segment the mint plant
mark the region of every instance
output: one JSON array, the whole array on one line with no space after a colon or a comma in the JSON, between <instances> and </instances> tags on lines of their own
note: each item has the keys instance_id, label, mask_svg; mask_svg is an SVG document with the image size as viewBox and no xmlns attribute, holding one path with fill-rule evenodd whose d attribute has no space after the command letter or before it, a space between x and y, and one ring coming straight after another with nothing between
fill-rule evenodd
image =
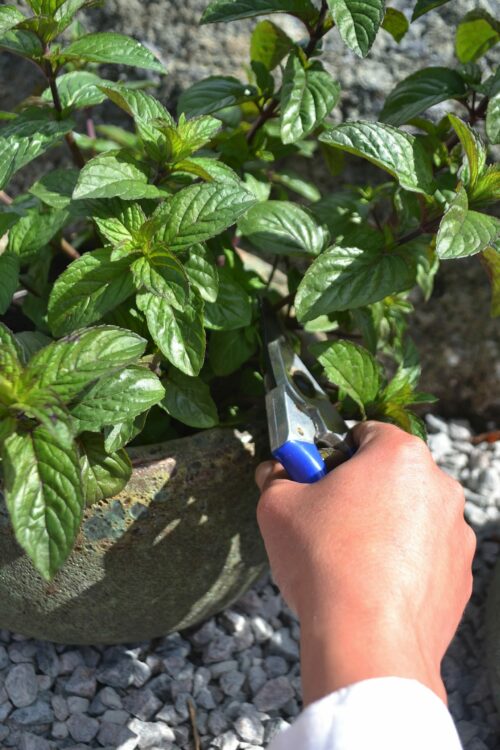
<instances>
[{"instance_id":1,"label":"mint plant","mask_svg":"<svg viewBox=\"0 0 500 750\"><path fill-rule=\"evenodd\" d=\"M288 12L302 23L303 38L294 41L280 28L279 19L257 18L249 42L248 80L214 74L181 93L176 114L167 109L148 84L101 78L100 63L134 66L163 75L163 63L134 39L115 33L86 33L74 14L94 3L88 0L29 0L24 11L13 5L0 5L0 49L33 61L46 85L43 92L0 115L0 394L0 467L5 503L18 541L42 576L50 581L72 551L86 505L116 494L126 485L132 469L124 446L188 434L190 430L242 423L263 401L257 297L265 293L283 316L291 338L303 330L319 340L308 348L318 375L346 417L387 419L425 438L424 426L412 408L433 398L416 390L420 372L417 353L405 330L417 287L428 300L440 261L476 254L492 280L492 315L500 315L500 221L493 212L500 193L500 165L493 163L491 146L500 143L500 73L488 70L484 56L500 39L500 23L482 10L470 10L455 30L456 67L427 67L402 80L388 96L377 121L330 122L341 88L323 65L323 37L337 33L356 56L367 56L378 33L388 33L401 42L411 23L449 0L416 0L411 18L377 0L211 0L201 23L218 23ZM71 162L34 180L25 193L16 188L15 175L50 149L65 147ZM345 153L369 161L381 170L379 180L364 186L340 185ZM98 122L93 111L108 101L128 116L134 128ZM302 166L309 160L333 175L329 193L304 178ZM449 101L449 113L437 121L428 108ZM276 271L286 274L287 289L275 286Z\"/></svg>"}]
</instances>

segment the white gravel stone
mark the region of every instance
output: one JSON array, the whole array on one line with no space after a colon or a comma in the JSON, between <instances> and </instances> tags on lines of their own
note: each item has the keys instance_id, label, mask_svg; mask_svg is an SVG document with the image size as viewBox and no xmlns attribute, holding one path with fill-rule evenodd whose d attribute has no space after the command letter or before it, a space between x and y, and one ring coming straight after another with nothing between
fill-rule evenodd
<instances>
[{"instance_id":1,"label":"white gravel stone","mask_svg":"<svg viewBox=\"0 0 500 750\"><path fill-rule=\"evenodd\" d=\"M158 722L153 723L149 722L144 722L138 719L134 719L128 723L128 728L138 736L139 740L139 747L142 750L156 750L161 747L164 750L169 750L171 744L175 742L175 735L172 729L165 724Z\"/></svg>"}]
</instances>

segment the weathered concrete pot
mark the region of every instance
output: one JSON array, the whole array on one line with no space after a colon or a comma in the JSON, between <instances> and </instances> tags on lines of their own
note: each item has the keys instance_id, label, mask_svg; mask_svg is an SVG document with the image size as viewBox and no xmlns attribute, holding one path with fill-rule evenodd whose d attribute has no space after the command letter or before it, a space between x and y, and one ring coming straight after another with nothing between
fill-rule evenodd
<instances>
[{"instance_id":1,"label":"weathered concrete pot","mask_svg":"<svg viewBox=\"0 0 500 750\"><path fill-rule=\"evenodd\" d=\"M135 471L126 489L114 498L95 504L86 510L81 533L71 556L50 585L43 581L14 539L2 501L0 517L0 627L41 639L74 644L114 643L144 640L194 625L230 604L262 573L266 565L265 552L257 528L255 511L258 495L252 476L257 462L253 441L245 442L229 429L213 429L190 437L130 451Z\"/></svg>"}]
</instances>

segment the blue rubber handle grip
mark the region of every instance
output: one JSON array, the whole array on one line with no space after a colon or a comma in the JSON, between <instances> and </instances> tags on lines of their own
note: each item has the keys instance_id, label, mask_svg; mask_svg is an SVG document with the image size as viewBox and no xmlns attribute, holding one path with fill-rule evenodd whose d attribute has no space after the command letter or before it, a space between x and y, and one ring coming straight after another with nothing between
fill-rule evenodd
<instances>
[{"instance_id":1,"label":"blue rubber handle grip","mask_svg":"<svg viewBox=\"0 0 500 750\"><path fill-rule=\"evenodd\" d=\"M327 474L327 469L324 461L320 454L316 445L306 442L296 441L288 441L273 452L273 455L283 466L292 480L301 483L313 483L319 480Z\"/></svg>"}]
</instances>

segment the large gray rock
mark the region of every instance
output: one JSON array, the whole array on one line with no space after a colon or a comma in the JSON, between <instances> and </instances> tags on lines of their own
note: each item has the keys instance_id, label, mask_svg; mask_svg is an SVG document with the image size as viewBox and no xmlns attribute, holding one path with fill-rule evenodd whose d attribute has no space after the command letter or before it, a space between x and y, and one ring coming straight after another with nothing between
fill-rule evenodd
<instances>
[{"instance_id":1,"label":"large gray rock","mask_svg":"<svg viewBox=\"0 0 500 750\"><path fill-rule=\"evenodd\" d=\"M262 573L266 565L265 551L257 527L255 512L258 493L252 476L258 459L253 453L254 444L242 441L228 429L214 429L187 438L131 451L134 473L128 487L116 497L93 505L85 511L82 529L73 552L52 583L48 584L39 576L16 542L2 501L0 510L0 627L43 639L76 644L134 642L148 639L196 624L229 605ZM267 451L267 439L257 430L259 452ZM114 686L116 682L107 681L100 671L96 677L100 682ZM133 684L139 688L144 681L138 673ZM15 712L29 712L30 707Z\"/></svg>"}]
</instances>

